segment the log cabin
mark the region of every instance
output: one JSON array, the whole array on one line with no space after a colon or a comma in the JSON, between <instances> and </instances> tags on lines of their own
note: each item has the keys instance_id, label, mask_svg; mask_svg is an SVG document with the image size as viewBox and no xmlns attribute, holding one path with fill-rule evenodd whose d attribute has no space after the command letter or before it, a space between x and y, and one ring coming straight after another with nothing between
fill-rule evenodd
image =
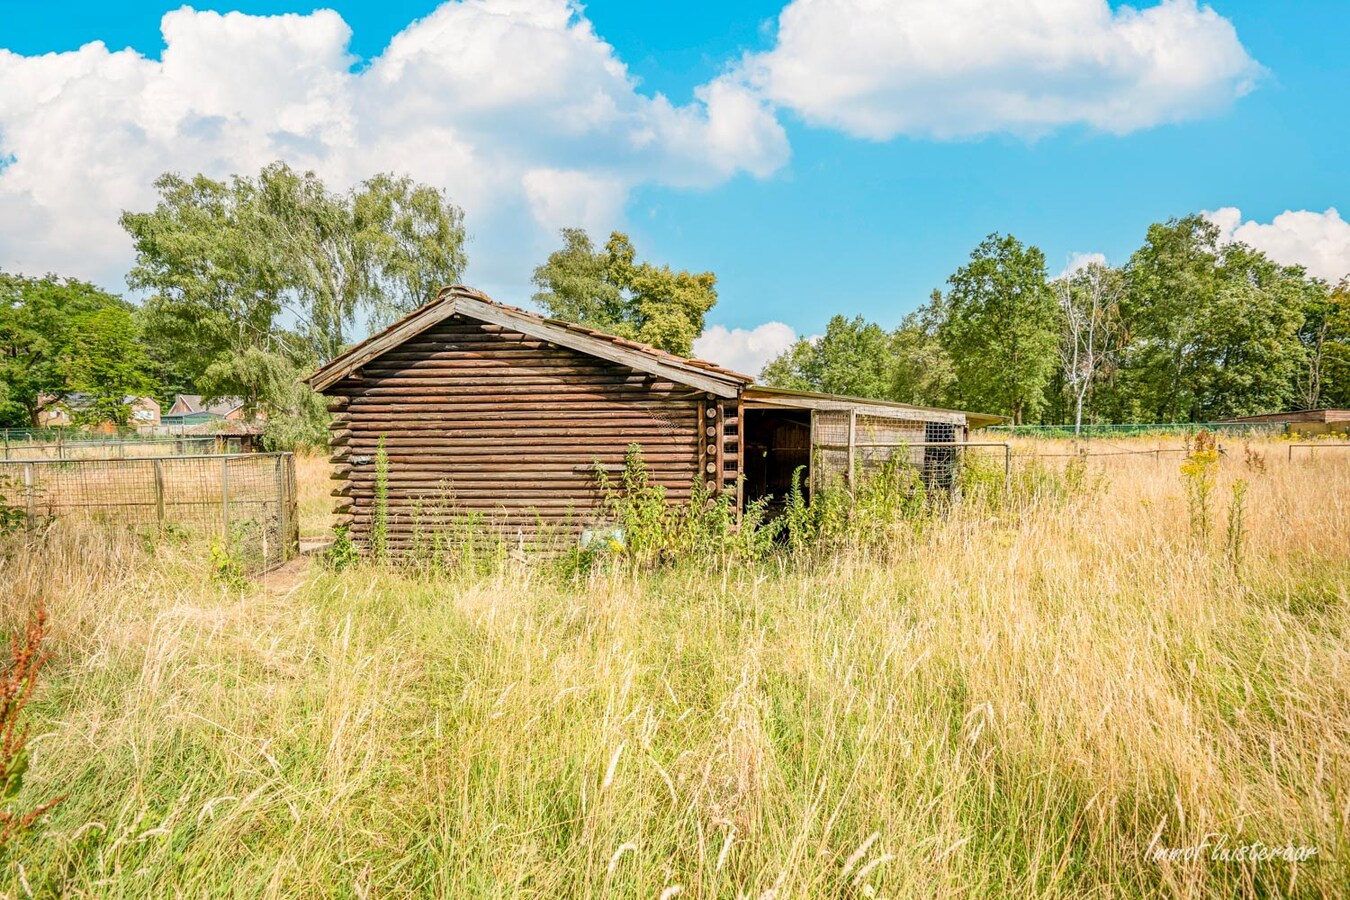
<instances>
[{"instance_id":1,"label":"log cabin","mask_svg":"<svg viewBox=\"0 0 1350 900\"><path fill-rule=\"evenodd\" d=\"M784 497L798 468L805 468L807 490L832 478L852 480L857 466L875 465L895 452L908 452L918 464L941 459L955 450L909 445L966 441L969 429L998 421L999 417L758 386L751 377L703 360L677 356L651 346L495 302L471 287L446 288L436 299L337 357L312 374L307 383L329 398L337 519L359 548L368 547L375 507L376 461L381 439L387 459L387 538L390 554L405 552L424 534L470 515L525 546L549 537L575 540L584 529L604 525L600 472L621 472L629 446L639 445L652 483L662 486L668 502L687 502L699 482L710 495L727 494L738 511L759 497Z\"/></svg>"}]
</instances>

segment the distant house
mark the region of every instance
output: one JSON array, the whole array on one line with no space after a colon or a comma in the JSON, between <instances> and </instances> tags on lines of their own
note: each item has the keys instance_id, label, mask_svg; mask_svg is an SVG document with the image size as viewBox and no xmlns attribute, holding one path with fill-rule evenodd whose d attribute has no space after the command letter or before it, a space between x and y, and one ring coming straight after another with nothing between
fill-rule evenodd
<instances>
[{"instance_id":1,"label":"distant house","mask_svg":"<svg viewBox=\"0 0 1350 900\"><path fill-rule=\"evenodd\" d=\"M83 393L73 393L43 408L38 417L40 427L65 427L79 424L98 429L111 430L117 426L112 421L89 422L87 414L95 402L90 395ZM161 424L161 405L151 397L125 396L123 402L130 408L128 426L151 428Z\"/></svg>"},{"instance_id":2,"label":"distant house","mask_svg":"<svg viewBox=\"0 0 1350 900\"><path fill-rule=\"evenodd\" d=\"M1223 424L1284 425L1287 432L1311 435L1334 433L1350 433L1350 409L1317 409L1276 412L1221 420Z\"/></svg>"},{"instance_id":3,"label":"distant house","mask_svg":"<svg viewBox=\"0 0 1350 900\"><path fill-rule=\"evenodd\" d=\"M165 426L192 427L212 422L223 421L246 421L244 402L241 398L227 397L215 399L208 403L202 395L191 395L177 394L170 408L161 418Z\"/></svg>"}]
</instances>

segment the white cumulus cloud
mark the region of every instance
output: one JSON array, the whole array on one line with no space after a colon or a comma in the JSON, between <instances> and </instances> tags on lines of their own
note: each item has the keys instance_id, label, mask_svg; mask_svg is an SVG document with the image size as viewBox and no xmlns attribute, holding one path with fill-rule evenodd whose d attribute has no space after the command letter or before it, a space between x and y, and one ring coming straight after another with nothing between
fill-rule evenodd
<instances>
[{"instance_id":1,"label":"white cumulus cloud","mask_svg":"<svg viewBox=\"0 0 1350 900\"><path fill-rule=\"evenodd\" d=\"M1211 113L1251 90L1262 70L1242 46L1230 21L1194 0L1166 0L1146 8L1113 7L1105 0L793 0L779 16L777 42L770 51L746 56L742 75L775 103L794 110L810 123L837 128L851 135L880 140L900 134L952 138L1004 132L1035 136L1065 125L1082 124L1106 132L1121 133Z\"/></svg>"},{"instance_id":2,"label":"white cumulus cloud","mask_svg":"<svg viewBox=\"0 0 1350 900\"><path fill-rule=\"evenodd\" d=\"M694 341L693 349L696 356L748 375L757 376L765 364L789 348L798 339L794 328L781 322L771 321L749 329L739 328L729 329L721 325L713 325Z\"/></svg>"},{"instance_id":3,"label":"white cumulus cloud","mask_svg":"<svg viewBox=\"0 0 1350 900\"><path fill-rule=\"evenodd\" d=\"M1107 257L1101 252L1071 252L1067 258L1065 267L1055 278L1062 278L1073 275L1093 265L1099 265L1104 266L1108 265Z\"/></svg>"},{"instance_id":4,"label":"white cumulus cloud","mask_svg":"<svg viewBox=\"0 0 1350 900\"><path fill-rule=\"evenodd\" d=\"M504 281L518 287L529 267L557 242L551 228L579 223L599 230L617 225L629 191L640 183L708 187L742 172L764 177L784 165L788 155L787 139L768 104L745 85L725 76L703 86L683 106L641 90L613 48L599 37L574 0L452 0L405 28L365 67L349 53L350 28L336 12L258 16L179 9L162 17L165 48L159 59L93 42L73 52L28 56L0 49L0 266L34 273L50 269L116 284L131 260L131 245L116 223L121 209L146 209L155 201L151 183L161 172L251 173L275 159L316 171L337 187L392 169L444 188L468 213L474 277L488 287Z\"/></svg>"},{"instance_id":5,"label":"white cumulus cloud","mask_svg":"<svg viewBox=\"0 0 1350 900\"><path fill-rule=\"evenodd\" d=\"M1286 211L1278 215L1269 223L1261 223L1253 220L1243 221L1241 211L1234 207L1226 207L1204 214L1219 227L1224 241L1239 241L1265 253L1280 264L1302 266L1312 275L1333 283L1350 276L1350 223L1346 222L1334 207L1322 212L1304 210Z\"/></svg>"}]
</instances>

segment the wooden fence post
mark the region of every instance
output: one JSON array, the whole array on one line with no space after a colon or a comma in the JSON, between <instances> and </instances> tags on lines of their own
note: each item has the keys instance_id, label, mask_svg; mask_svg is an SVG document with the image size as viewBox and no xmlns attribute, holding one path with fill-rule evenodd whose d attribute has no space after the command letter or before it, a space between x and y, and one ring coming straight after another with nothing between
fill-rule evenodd
<instances>
[{"instance_id":1,"label":"wooden fence post","mask_svg":"<svg viewBox=\"0 0 1350 900\"><path fill-rule=\"evenodd\" d=\"M30 462L24 466L24 477L26 512L27 527L31 529L35 522L35 469L34 464Z\"/></svg>"},{"instance_id":2,"label":"wooden fence post","mask_svg":"<svg viewBox=\"0 0 1350 900\"><path fill-rule=\"evenodd\" d=\"M278 505L278 537L281 544L281 557L283 561L289 558L290 543L289 538L289 521L288 497L285 461L281 454L275 457L275 486Z\"/></svg>"},{"instance_id":3,"label":"wooden fence post","mask_svg":"<svg viewBox=\"0 0 1350 900\"><path fill-rule=\"evenodd\" d=\"M850 408L849 412L848 435L848 459L847 472L848 484L851 491L855 489L856 424L857 414L856 408Z\"/></svg>"},{"instance_id":4,"label":"wooden fence post","mask_svg":"<svg viewBox=\"0 0 1350 900\"><path fill-rule=\"evenodd\" d=\"M228 548L230 539L229 498L228 457L222 457L221 462L221 497L222 519L222 538Z\"/></svg>"},{"instance_id":5,"label":"wooden fence post","mask_svg":"<svg viewBox=\"0 0 1350 900\"><path fill-rule=\"evenodd\" d=\"M157 521L159 528L163 530L165 515L165 503L162 461L158 458L153 461L153 471L155 490Z\"/></svg>"}]
</instances>

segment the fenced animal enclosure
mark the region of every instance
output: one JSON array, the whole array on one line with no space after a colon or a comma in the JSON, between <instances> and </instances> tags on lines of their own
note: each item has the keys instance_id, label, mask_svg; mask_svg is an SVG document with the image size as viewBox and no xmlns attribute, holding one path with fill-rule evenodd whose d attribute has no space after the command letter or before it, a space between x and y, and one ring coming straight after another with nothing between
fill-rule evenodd
<instances>
[{"instance_id":1,"label":"fenced animal enclosure","mask_svg":"<svg viewBox=\"0 0 1350 900\"><path fill-rule=\"evenodd\" d=\"M34 529L56 520L75 518L116 527L139 526L208 538L218 543L246 570L257 571L289 559L298 552L295 464L291 453L196 455L146 458L0 461L0 510L9 521Z\"/></svg>"}]
</instances>

